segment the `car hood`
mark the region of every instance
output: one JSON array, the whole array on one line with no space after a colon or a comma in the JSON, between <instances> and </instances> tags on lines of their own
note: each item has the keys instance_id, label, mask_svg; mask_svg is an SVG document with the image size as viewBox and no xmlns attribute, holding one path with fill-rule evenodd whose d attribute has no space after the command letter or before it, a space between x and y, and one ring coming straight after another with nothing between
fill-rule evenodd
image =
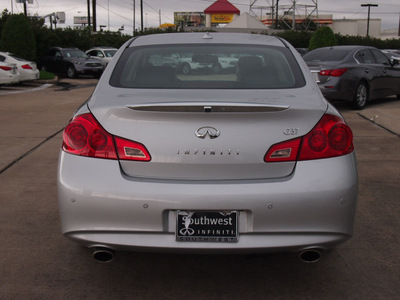
<instances>
[{"instance_id":1,"label":"car hood","mask_svg":"<svg viewBox=\"0 0 400 300\"><path fill-rule=\"evenodd\" d=\"M272 145L304 135L312 129L327 109L327 103L315 88L304 88L288 90L204 90L130 89L116 88L99 84L88 104L88 108L103 127L111 134L141 143L147 148L151 156L151 162L120 161L122 171L129 176L143 178L201 180L269 179L289 176L295 168L295 162L273 163L264 163L264 155ZM206 134L203 139L195 135L200 131L203 133L208 130L221 133L217 138L212 138Z\"/></svg>"}]
</instances>

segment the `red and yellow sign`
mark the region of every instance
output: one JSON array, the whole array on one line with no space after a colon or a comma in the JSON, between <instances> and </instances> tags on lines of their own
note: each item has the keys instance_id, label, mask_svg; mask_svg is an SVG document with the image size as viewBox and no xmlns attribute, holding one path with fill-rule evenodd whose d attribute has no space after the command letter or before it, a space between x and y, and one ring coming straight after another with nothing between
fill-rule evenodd
<instances>
[{"instance_id":1,"label":"red and yellow sign","mask_svg":"<svg viewBox=\"0 0 400 300\"><path fill-rule=\"evenodd\" d=\"M211 22L214 23L229 23L233 21L233 14L212 14L211 17Z\"/></svg>"}]
</instances>

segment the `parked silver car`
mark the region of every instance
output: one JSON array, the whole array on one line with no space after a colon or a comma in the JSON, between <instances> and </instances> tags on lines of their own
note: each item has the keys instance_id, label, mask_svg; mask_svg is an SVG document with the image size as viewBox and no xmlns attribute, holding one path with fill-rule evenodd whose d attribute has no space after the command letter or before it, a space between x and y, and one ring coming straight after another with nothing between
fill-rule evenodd
<instances>
[{"instance_id":1,"label":"parked silver car","mask_svg":"<svg viewBox=\"0 0 400 300\"><path fill-rule=\"evenodd\" d=\"M76 113L64 131L58 171L58 192L63 234L75 242L93 249L94 257L102 262L111 260L115 251L129 250L227 253L281 251L301 252L303 260L312 261L319 259L319 251L334 247L352 236L357 196L357 170L351 130L336 109L323 98L313 77L295 49L284 40L264 35L221 33L174 33L135 37L121 47L105 71L90 99ZM173 64L152 66L155 57L171 57L174 52L185 58L188 54L212 56L223 53L228 57L238 57L237 67L230 72L183 74Z\"/></svg>"}]
</instances>

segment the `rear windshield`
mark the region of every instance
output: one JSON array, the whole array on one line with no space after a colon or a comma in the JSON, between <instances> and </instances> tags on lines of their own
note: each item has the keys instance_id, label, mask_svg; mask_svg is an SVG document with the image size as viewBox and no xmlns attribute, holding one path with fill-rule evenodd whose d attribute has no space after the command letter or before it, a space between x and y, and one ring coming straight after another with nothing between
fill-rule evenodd
<instances>
[{"instance_id":1,"label":"rear windshield","mask_svg":"<svg viewBox=\"0 0 400 300\"><path fill-rule=\"evenodd\" d=\"M119 60L110 80L111 86L126 88L154 88L195 89L270 89L293 88L304 86L304 78L298 65L292 54L288 49L281 47L269 47L234 45L176 45L136 47L128 48L123 54Z\"/></svg>"},{"instance_id":2,"label":"rear windshield","mask_svg":"<svg viewBox=\"0 0 400 300\"><path fill-rule=\"evenodd\" d=\"M349 52L349 50L337 49L316 49L304 55L303 57L306 62L311 62L330 61L342 61Z\"/></svg>"}]
</instances>

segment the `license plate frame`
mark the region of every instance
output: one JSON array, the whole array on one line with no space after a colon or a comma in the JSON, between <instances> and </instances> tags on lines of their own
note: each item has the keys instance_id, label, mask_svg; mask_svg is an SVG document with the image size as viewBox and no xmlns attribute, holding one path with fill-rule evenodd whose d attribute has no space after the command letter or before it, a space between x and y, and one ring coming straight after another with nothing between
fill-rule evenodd
<instances>
[{"instance_id":1,"label":"license plate frame","mask_svg":"<svg viewBox=\"0 0 400 300\"><path fill-rule=\"evenodd\" d=\"M202 242L225 243L237 243L239 238L238 227L239 211L192 211L180 210L176 212L176 241L181 242Z\"/></svg>"}]
</instances>

